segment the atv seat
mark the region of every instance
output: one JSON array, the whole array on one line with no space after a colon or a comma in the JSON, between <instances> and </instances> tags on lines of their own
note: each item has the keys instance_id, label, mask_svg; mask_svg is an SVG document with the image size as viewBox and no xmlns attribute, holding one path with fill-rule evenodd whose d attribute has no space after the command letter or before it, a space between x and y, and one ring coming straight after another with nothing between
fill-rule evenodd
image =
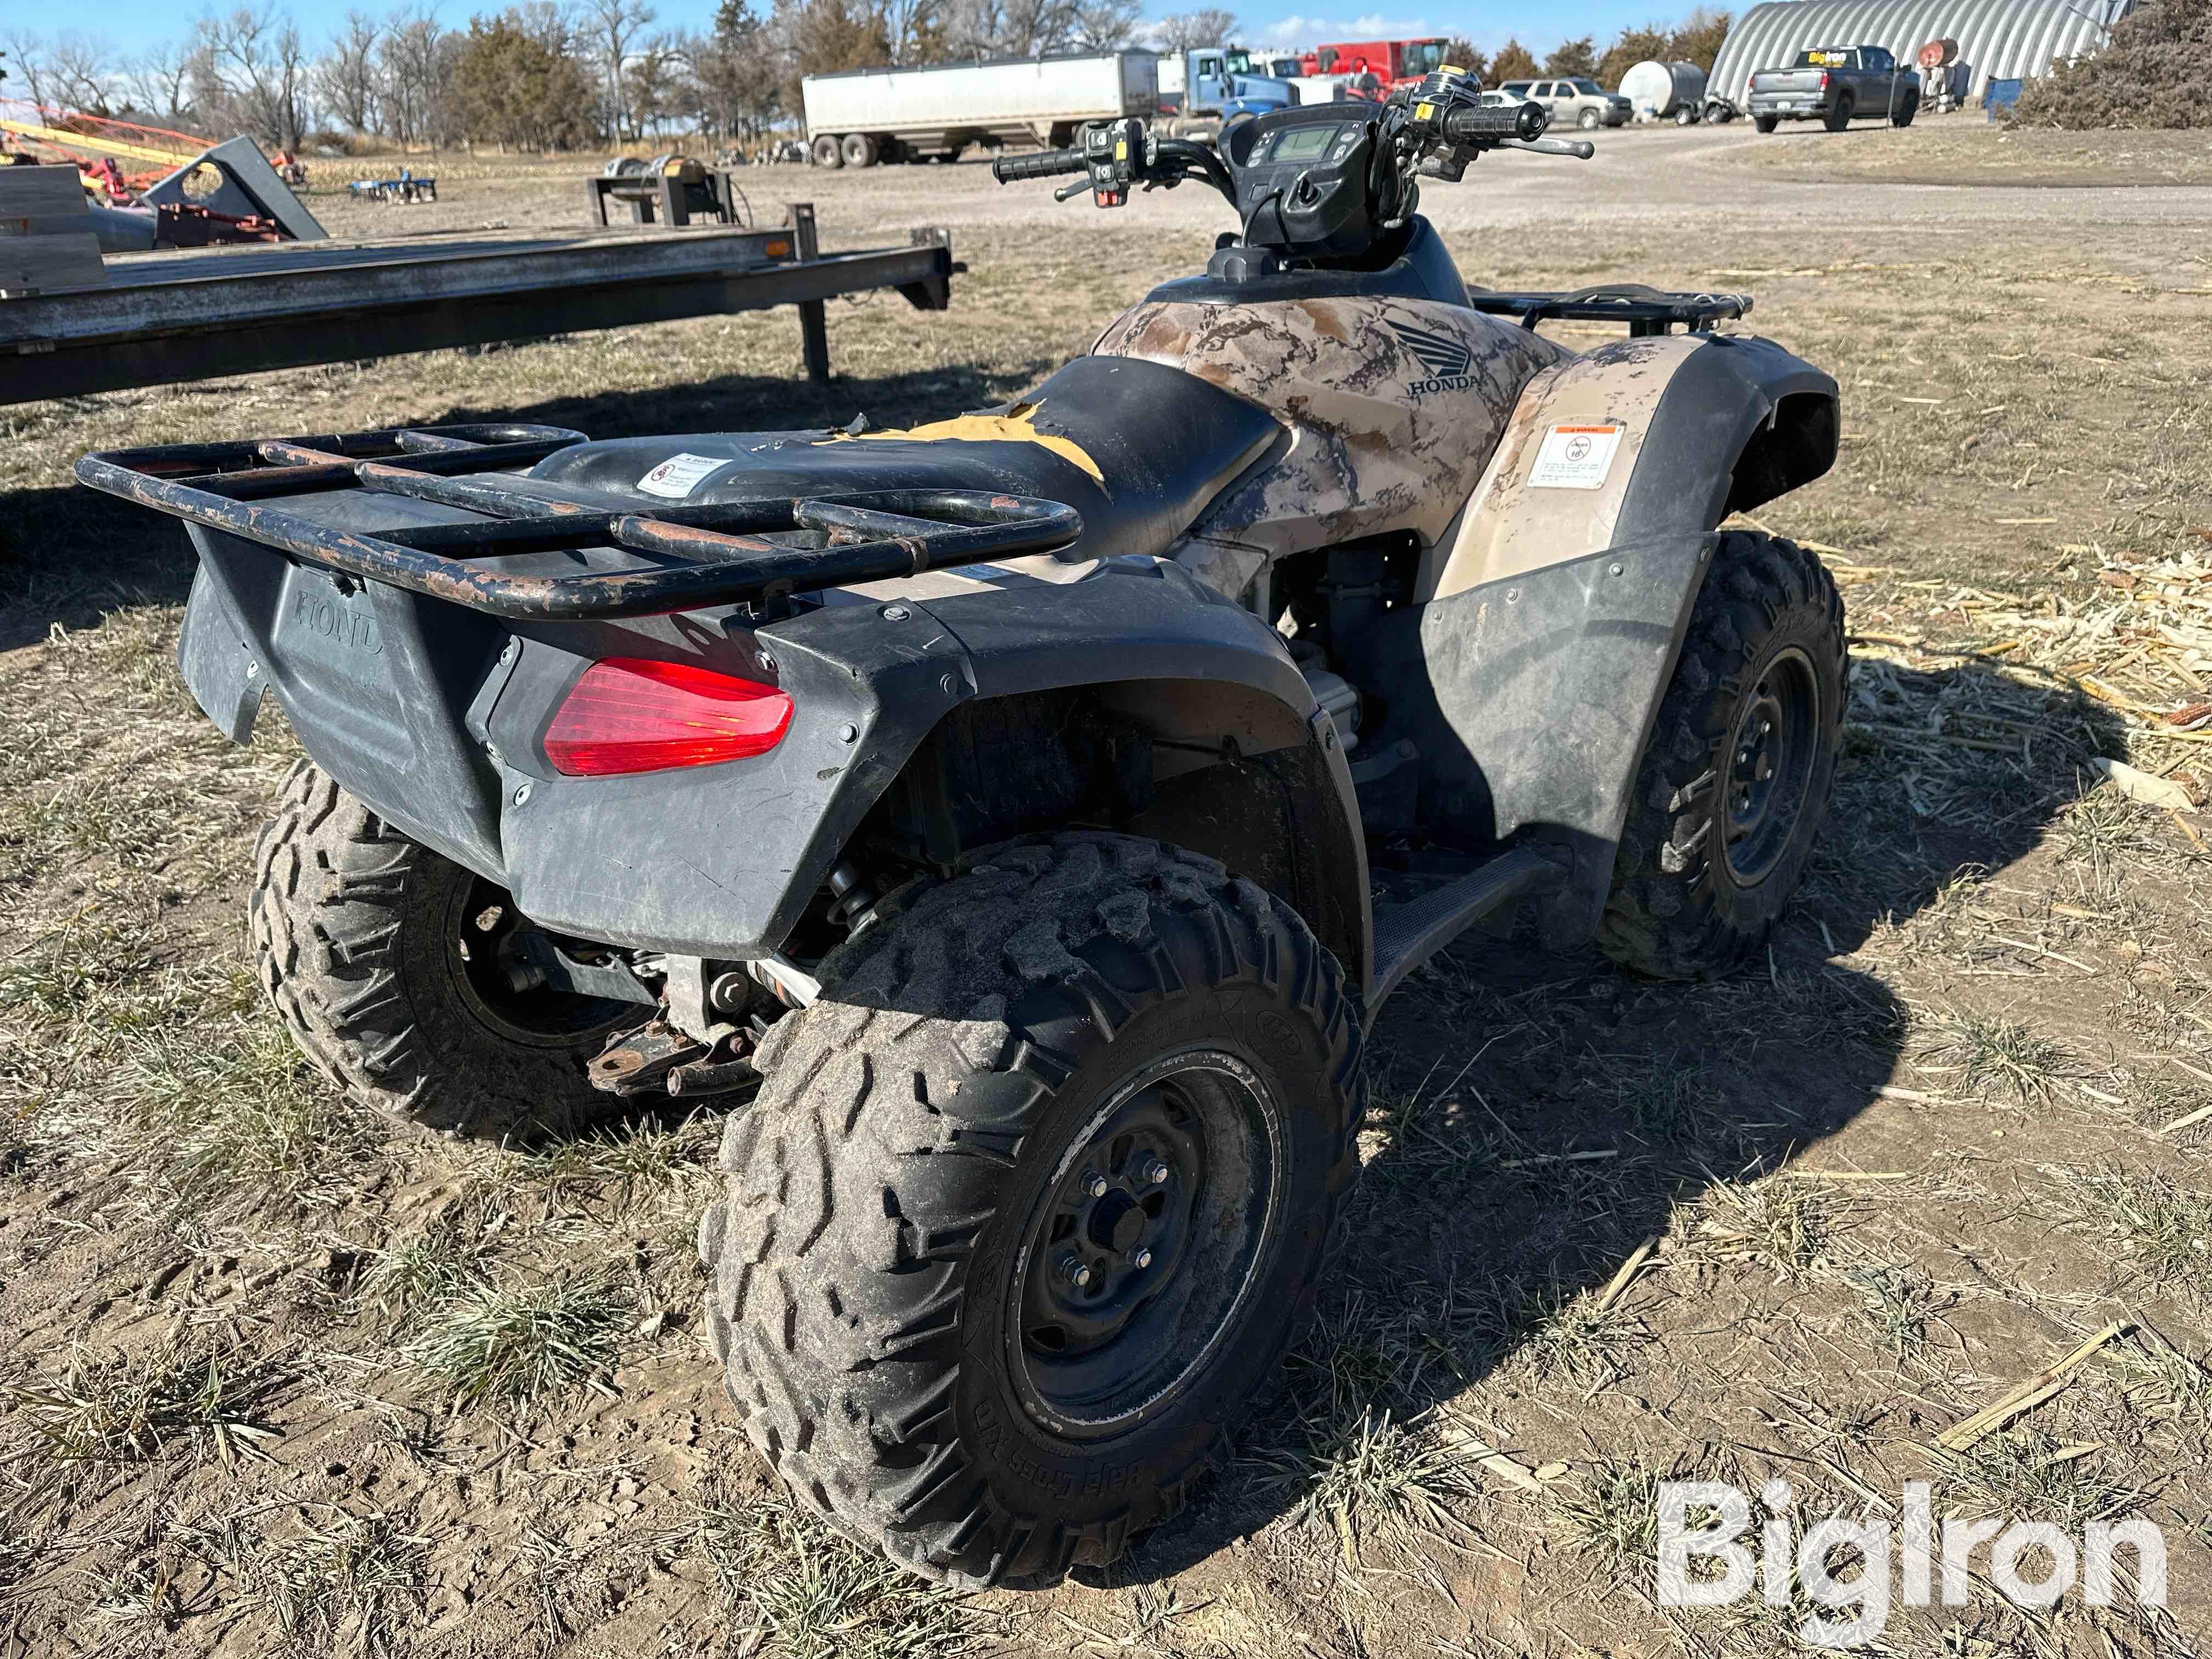
<instances>
[{"instance_id":1,"label":"atv seat","mask_svg":"<svg viewBox=\"0 0 2212 1659\"><path fill-rule=\"evenodd\" d=\"M1271 447L1284 429L1267 411L1181 370L1130 357L1085 356L1074 360L1013 404L901 431L746 433L616 440L582 443L556 452L533 468L532 477L635 500L696 506L762 498L816 496L895 489L986 489L1066 502L1081 513L1085 533L1063 559L1162 555L1224 488Z\"/></svg>"}]
</instances>

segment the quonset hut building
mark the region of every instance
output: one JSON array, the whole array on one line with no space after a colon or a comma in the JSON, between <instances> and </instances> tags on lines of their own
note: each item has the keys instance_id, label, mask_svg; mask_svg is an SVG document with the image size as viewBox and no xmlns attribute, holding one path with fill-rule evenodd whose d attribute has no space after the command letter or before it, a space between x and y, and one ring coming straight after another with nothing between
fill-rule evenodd
<instances>
[{"instance_id":1,"label":"quonset hut building","mask_svg":"<svg viewBox=\"0 0 2212 1659\"><path fill-rule=\"evenodd\" d=\"M2110 28L2133 8L2130 0L1769 0L1742 13L1725 39L1709 78L1706 98L1743 109L1752 75L1761 70L1788 66L1802 50L1827 46L1881 46L1901 64L1911 66L1921 46L1944 38L1954 40L1966 76L1965 98L1978 99L1990 78L2030 78L2046 73L2051 63L2091 53L2106 45Z\"/></svg>"}]
</instances>

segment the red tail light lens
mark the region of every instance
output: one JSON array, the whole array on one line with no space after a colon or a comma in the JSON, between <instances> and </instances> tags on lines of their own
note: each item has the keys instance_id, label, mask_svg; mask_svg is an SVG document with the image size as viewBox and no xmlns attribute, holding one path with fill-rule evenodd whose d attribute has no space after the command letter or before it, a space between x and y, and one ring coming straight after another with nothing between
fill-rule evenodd
<instances>
[{"instance_id":1,"label":"red tail light lens","mask_svg":"<svg viewBox=\"0 0 2212 1659\"><path fill-rule=\"evenodd\" d=\"M794 710L792 698L776 688L690 665L646 659L610 659L592 664L568 694L550 725L543 747L555 769L570 776L599 776L705 765L762 755L777 746L788 727Z\"/></svg>"},{"instance_id":2,"label":"red tail light lens","mask_svg":"<svg viewBox=\"0 0 2212 1659\"><path fill-rule=\"evenodd\" d=\"M1820 90L1826 91L1830 88L1831 82L1829 74L1824 70L1820 76L1819 85Z\"/></svg>"}]
</instances>

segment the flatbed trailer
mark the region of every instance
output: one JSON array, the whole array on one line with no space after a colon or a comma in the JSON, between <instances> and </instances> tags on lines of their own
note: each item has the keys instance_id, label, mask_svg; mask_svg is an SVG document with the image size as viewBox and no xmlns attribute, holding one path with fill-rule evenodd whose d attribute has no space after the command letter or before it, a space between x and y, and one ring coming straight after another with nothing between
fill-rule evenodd
<instances>
[{"instance_id":1,"label":"flatbed trailer","mask_svg":"<svg viewBox=\"0 0 2212 1659\"><path fill-rule=\"evenodd\" d=\"M0 301L0 405L207 378L796 304L799 307L805 370L814 380L830 374L824 301L839 295L893 287L918 309L945 310L956 270L947 230L914 229L906 246L821 254L811 206L794 204L789 226L767 229L699 228L473 234L353 243L331 242L111 256L106 288L56 291Z\"/></svg>"}]
</instances>

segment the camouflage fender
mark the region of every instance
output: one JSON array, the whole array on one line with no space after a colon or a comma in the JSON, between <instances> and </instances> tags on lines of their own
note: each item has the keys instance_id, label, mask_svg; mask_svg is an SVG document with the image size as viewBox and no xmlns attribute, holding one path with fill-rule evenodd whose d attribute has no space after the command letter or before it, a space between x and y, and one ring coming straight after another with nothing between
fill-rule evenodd
<instances>
[{"instance_id":1,"label":"camouflage fender","mask_svg":"<svg viewBox=\"0 0 2212 1659\"><path fill-rule=\"evenodd\" d=\"M1212 564L1223 544L1250 548L1270 558L1391 531L1412 531L1426 544L1444 532L1469 495L1531 376L1571 358L1565 349L1515 325L1457 306L1392 297L1358 296L1236 304L1154 301L1133 308L1104 332L1093 354L1137 357L1176 368L1270 410L1291 428L1290 440L1222 494L1190 529Z\"/></svg>"},{"instance_id":2,"label":"camouflage fender","mask_svg":"<svg viewBox=\"0 0 2212 1659\"><path fill-rule=\"evenodd\" d=\"M1754 337L1695 334L1620 341L1546 368L1529 380L1460 520L1444 534L1424 570L1421 599L1438 599L1653 536L1712 529L1729 511L1747 508L1825 473L1835 455L1837 389L1832 378L1768 341ZM1570 463L1566 448L1579 436L1590 454L1604 450L1604 466Z\"/></svg>"}]
</instances>

